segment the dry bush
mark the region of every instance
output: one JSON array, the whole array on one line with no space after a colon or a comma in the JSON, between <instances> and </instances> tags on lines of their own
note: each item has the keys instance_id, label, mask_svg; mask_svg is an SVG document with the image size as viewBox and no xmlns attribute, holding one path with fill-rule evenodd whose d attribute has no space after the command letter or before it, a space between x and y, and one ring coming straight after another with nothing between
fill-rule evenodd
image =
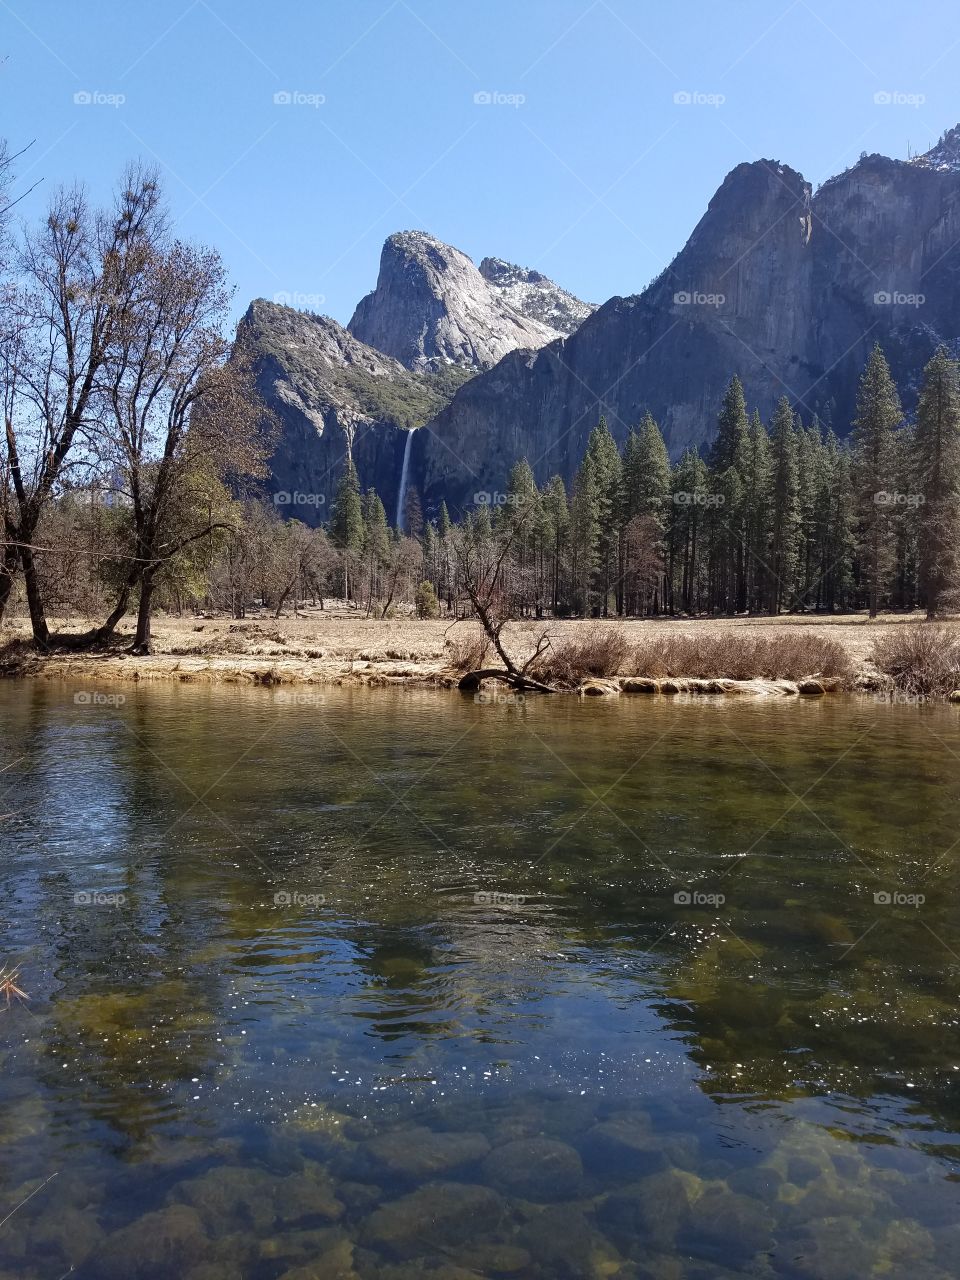
<instances>
[{"instance_id":1,"label":"dry bush","mask_svg":"<svg viewBox=\"0 0 960 1280\"><path fill-rule=\"evenodd\" d=\"M838 641L815 634L780 635L771 637L756 637L724 632L699 635L673 635L653 637L634 646L624 664L631 674L636 676L722 678L741 680L757 678L798 680L810 676L848 679L853 669L846 651Z\"/></svg>"},{"instance_id":2,"label":"dry bush","mask_svg":"<svg viewBox=\"0 0 960 1280\"><path fill-rule=\"evenodd\" d=\"M561 687L573 687L586 677L608 677L618 674L630 650L629 644L622 631L613 627L594 626L582 636L567 638L553 644L530 672L535 678L545 683Z\"/></svg>"},{"instance_id":3,"label":"dry bush","mask_svg":"<svg viewBox=\"0 0 960 1280\"><path fill-rule=\"evenodd\" d=\"M892 626L874 642L871 656L878 669L891 678L898 693L915 698L945 697L960 687L960 631L947 625L918 624Z\"/></svg>"},{"instance_id":4,"label":"dry bush","mask_svg":"<svg viewBox=\"0 0 960 1280\"><path fill-rule=\"evenodd\" d=\"M446 640L445 646L448 652L450 665L454 670L462 673L482 669L486 663L491 646L488 637L479 629L460 632L453 637Z\"/></svg>"}]
</instances>

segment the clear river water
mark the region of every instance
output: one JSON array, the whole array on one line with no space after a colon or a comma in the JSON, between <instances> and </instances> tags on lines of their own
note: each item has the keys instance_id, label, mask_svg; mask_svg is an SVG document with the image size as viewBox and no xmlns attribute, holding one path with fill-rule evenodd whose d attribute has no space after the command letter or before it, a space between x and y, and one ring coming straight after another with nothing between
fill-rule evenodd
<instances>
[{"instance_id":1,"label":"clear river water","mask_svg":"<svg viewBox=\"0 0 960 1280\"><path fill-rule=\"evenodd\" d=\"M960 1267L960 719L956 708L888 706L865 699L548 698L482 703L452 692L16 683L0 685L0 966L0 1280L395 1280L514 1276L676 1280L732 1276L944 1280Z\"/></svg>"}]
</instances>

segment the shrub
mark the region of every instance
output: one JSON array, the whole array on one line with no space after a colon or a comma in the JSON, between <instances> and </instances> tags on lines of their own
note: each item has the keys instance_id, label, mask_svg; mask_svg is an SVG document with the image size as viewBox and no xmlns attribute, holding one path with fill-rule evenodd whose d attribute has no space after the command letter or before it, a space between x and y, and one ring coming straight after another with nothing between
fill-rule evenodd
<instances>
[{"instance_id":1,"label":"shrub","mask_svg":"<svg viewBox=\"0 0 960 1280\"><path fill-rule=\"evenodd\" d=\"M628 642L622 631L616 628L594 626L582 636L568 638L555 643L537 663L531 674L545 683L563 687L572 687L587 677L609 677L618 673L630 649Z\"/></svg>"},{"instance_id":2,"label":"shrub","mask_svg":"<svg viewBox=\"0 0 960 1280\"><path fill-rule=\"evenodd\" d=\"M877 668L891 679L897 692L912 697L945 697L960 686L960 631L949 626L918 623L913 625L892 625L874 643L871 657Z\"/></svg>"},{"instance_id":3,"label":"shrub","mask_svg":"<svg viewBox=\"0 0 960 1280\"><path fill-rule=\"evenodd\" d=\"M625 664L631 674L639 676L748 679L757 678L798 680L810 676L847 679L851 674L851 660L841 644L832 638L799 630L797 634L759 637L728 632L652 637L633 647Z\"/></svg>"},{"instance_id":4,"label":"shrub","mask_svg":"<svg viewBox=\"0 0 960 1280\"><path fill-rule=\"evenodd\" d=\"M485 666L491 645L488 637L479 629L460 633L455 637L447 640L446 644L450 657L450 664L453 669L460 672L467 672L481 669Z\"/></svg>"},{"instance_id":5,"label":"shrub","mask_svg":"<svg viewBox=\"0 0 960 1280\"><path fill-rule=\"evenodd\" d=\"M417 617L423 619L440 617L440 606L432 583L428 581L422 581L416 590L415 603Z\"/></svg>"}]
</instances>

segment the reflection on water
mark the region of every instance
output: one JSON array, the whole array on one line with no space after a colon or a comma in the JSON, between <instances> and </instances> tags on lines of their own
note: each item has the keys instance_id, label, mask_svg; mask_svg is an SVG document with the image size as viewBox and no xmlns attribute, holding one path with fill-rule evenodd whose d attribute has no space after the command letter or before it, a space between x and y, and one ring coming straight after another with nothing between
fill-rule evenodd
<instances>
[{"instance_id":1,"label":"reflection on water","mask_svg":"<svg viewBox=\"0 0 960 1280\"><path fill-rule=\"evenodd\" d=\"M74 688L28 684L2 687L1 964L19 964L29 1003L0 1004L0 1277L178 1280L508 1276L559 1277L942 1277L955 1275L960 1144L960 934L957 917L959 732L954 708L897 708L850 700L764 702L546 699L517 706L480 705L457 695L328 691L316 706L249 689L127 689L124 705L74 702Z\"/></svg>"}]
</instances>

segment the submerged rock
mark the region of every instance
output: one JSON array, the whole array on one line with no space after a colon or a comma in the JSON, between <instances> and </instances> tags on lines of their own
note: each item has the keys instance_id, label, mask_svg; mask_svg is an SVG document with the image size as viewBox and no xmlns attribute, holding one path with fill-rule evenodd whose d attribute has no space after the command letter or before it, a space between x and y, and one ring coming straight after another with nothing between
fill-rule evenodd
<instances>
[{"instance_id":1,"label":"submerged rock","mask_svg":"<svg viewBox=\"0 0 960 1280\"><path fill-rule=\"evenodd\" d=\"M661 1142L652 1132L648 1118L642 1114L631 1114L627 1116L612 1118L595 1125L584 1135L581 1145L581 1153L588 1168L605 1177L624 1177L633 1179L665 1169L668 1162Z\"/></svg>"},{"instance_id":2,"label":"submerged rock","mask_svg":"<svg viewBox=\"0 0 960 1280\"><path fill-rule=\"evenodd\" d=\"M432 1182L376 1210L368 1219L362 1233L363 1243L392 1253L402 1258L415 1256L431 1249L462 1244L495 1231L506 1214L506 1204L499 1194L485 1186L447 1182Z\"/></svg>"},{"instance_id":3,"label":"submerged rock","mask_svg":"<svg viewBox=\"0 0 960 1280\"><path fill-rule=\"evenodd\" d=\"M556 1140L536 1137L514 1140L494 1149L484 1162L483 1171L486 1178L500 1190L510 1195L534 1201L552 1201L574 1196L582 1183L583 1171L581 1159L575 1148Z\"/></svg>"},{"instance_id":4,"label":"submerged rock","mask_svg":"<svg viewBox=\"0 0 960 1280\"><path fill-rule=\"evenodd\" d=\"M413 1128L384 1134L368 1143L359 1154L362 1161L371 1162L393 1175L413 1179L421 1179L448 1172L482 1160L490 1152L490 1142L483 1134L467 1132L437 1132L425 1127L418 1126Z\"/></svg>"},{"instance_id":5,"label":"submerged rock","mask_svg":"<svg viewBox=\"0 0 960 1280\"><path fill-rule=\"evenodd\" d=\"M688 1175L671 1170L650 1176L634 1184L620 1188L608 1195L598 1208L598 1221L620 1248L629 1251L642 1241L645 1246L668 1251L672 1248L678 1232L688 1215L692 1195L698 1188L698 1180Z\"/></svg>"},{"instance_id":6,"label":"submerged rock","mask_svg":"<svg viewBox=\"0 0 960 1280\"><path fill-rule=\"evenodd\" d=\"M176 1204L159 1211L148 1214L109 1236L97 1257L97 1274L100 1280L169 1280L170 1276L183 1275L204 1261L210 1254L210 1243L205 1233L199 1213L188 1205Z\"/></svg>"},{"instance_id":7,"label":"submerged rock","mask_svg":"<svg viewBox=\"0 0 960 1280\"><path fill-rule=\"evenodd\" d=\"M772 1243L774 1220L762 1205L746 1196L733 1192L722 1186L712 1186L692 1202L686 1224L680 1236L680 1244L697 1252L706 1254L730 1265L746 1261L756 1252L769 1248Z\"/></svg>"}]
</instances>

